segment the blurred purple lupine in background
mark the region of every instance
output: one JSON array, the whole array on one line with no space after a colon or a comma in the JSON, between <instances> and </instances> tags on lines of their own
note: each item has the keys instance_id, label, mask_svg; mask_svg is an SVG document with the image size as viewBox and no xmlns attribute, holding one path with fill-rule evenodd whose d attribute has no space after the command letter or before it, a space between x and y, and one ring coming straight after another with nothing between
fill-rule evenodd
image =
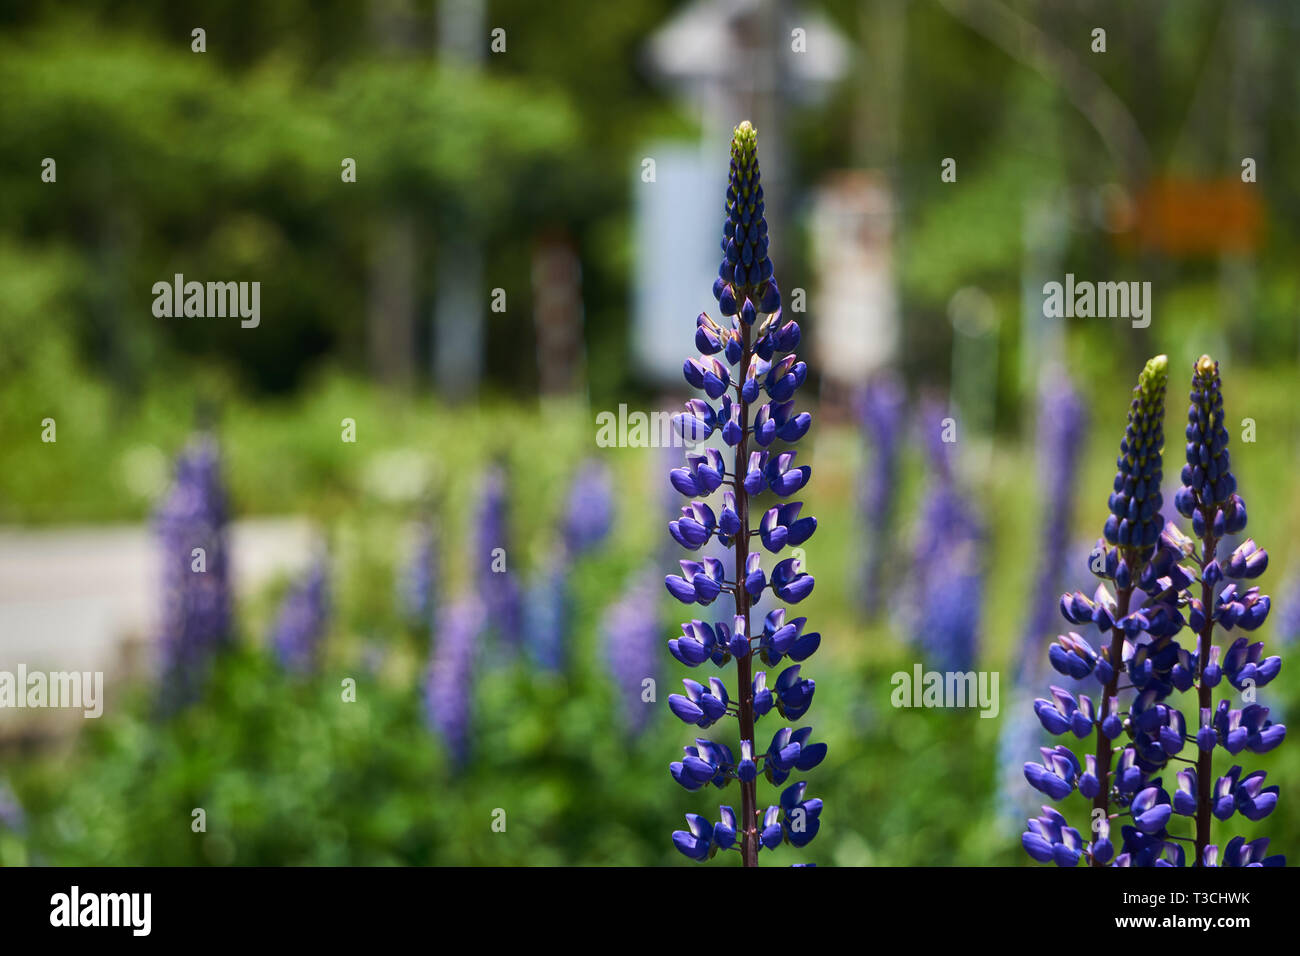
<instances>
[{"instance_id":1,"label":"blurred purple lupine in background","mask_svg":"<svg viewBox=\"0 0 1300 956\"><path fill-rule=\"evenodd\" d=\"M661 645L663 626L660 608L659 571L652 565L648 570L638 574L620 598L606 611L601 630L607 661L629 734L635 736L643 732L653 715L653 704L643 699L644 681L648 679L659 682Z\"/></svg>"},{"instance_id":2,"label":"blurred purple lupine in background","mask_svg":"<svg viewBox=\"0 0 1300 956\"><path fill-rule=\"evenodd\" d=\"M1279 616L1277 634L1281 646L1286 647L1300 643L1300 572L1292 575L1283 589L1283 607Z\"/></svg>"},{"instance_id":3,"label":"blurred purple lupine in background","mask_svg":"<svg viewBox=\"0 0 1300 956\"><path fill-rule=\"evenodd\" d=\"M572 626L570 584L571 565L566 553L562 551L533 574L522 611L524 642L530 659L541 670L553 673L562 672L568 662L570 630Z\"/></svg>"},{"instance_id":4,"label":"blurred purple lupine in background","mask_svg":"<svg viewBox=\"0 0 1300 956\"><path fill-rule=\"evenodd\" d=\"M564 671L570 656L573 599L571 578L576 560L598 548L607 538L613 518L614 506L612 480L608 469L603 463L589 459L582 464L571 483L560 530L561 545L557 553L534 572L522 610L524 641L530 657L537 666L548 672Z\"/></svg>"},{"instance_id":5,"label":"blurred purple lupine in background","mask_svg":"<svg viewBox=\"0 0 1300 956\"><path fill-rule=\"evenodd\" d=\"M880 595L888 590L891 582L883 580L889 566L886 560L891 554L892 533L895 517L901 442L905 422L906 398L902 385L893 374L882 374L862 390L854 404L868 454L868 465L863 469L858 501L861 521L864 554L860 593L862 609L873 619L881 613Z\"/></svg>"},{"instance_id":6,"label":"blurred purple lupine in background","mask_svg":"<svg viewBox=\"0 0 1300 956\"><path fill-rule=\"evenodd\" d=\"M1026 625L1021 638L1021 654L1015 663L1017 684L1025 684L1042 674L1045 657L1043 647L1058 614L1060 594L1067 589L1067 563L1078 478L1078 470L1087 424L1084 405L1068 380L1062 376L1044 388L1040 401L1037 437L1039 478L1042 495L1041 547L1033 587L1026 610Z\"/></svg>"},{"instance_id":7,"label":"blurred purple lupine in background","mask_svg":"<svg viewBox=\"0 0 1300 956\"><path fill-rule=\"evenodd\" d=\"M282 666L289 672L301 675L311 673L319 665L323 639L326 633L329 606L328 583L328 557L322 553L313 563L305 577L293 586L283 602L271 633L271 645Z\"/></svg>"},{"instance_id":8,"label":"blurred purple lupine in background","mask_svg":"<svg viewBox=\"0 0 1300 956\"><path fill-rule=\"evenodd\" d=\"M22 806L7 780L0 778L0 829L6 829L12 832L22 834L26 828L26 816Z\"/></svg>"},{"instance_id":9,"label":"blurred purple lupine in background","mask_svg":"<svg viewBox=\"0 0 1300 956\"><path fill-rule=\"evenodd\" d=\"M161 657L162 692L164 707L176 706L193 698L211 656L231 639L232 604L227 524L228 507L220 472L220 458L216 440L209 434L198 435L178 457L174 481L154 519L161 558L163 604L159 642Z\"/></svg>"},{"instance_id":10,"label":"blurred purple lupine in background","mask_svg":"<svg viewBox=\"0 0 1300 956\"><path fill-rule=\"evenodd\" d=\"M421 634L428 635L437 607L437 582L440 569L438 548L439 540L434 523L430 519L418 523L412 554L399 579L399 603L406 621L416 627Z\"/></svg>"},{"instance_id":11,"label":"blurred purple lupine in background","mask_svg":"<svg viewBox=\"0 0 1300 956\"><path fill-rule=\"evenodd\" d=\"M982 531L973 509L958 490L952 462L955 441L944 441L949 417L942 404L930 398L922 403L920 422L931 478L923 500L917 528L911 571L912 588L909 638L926 654L925 664L939 671L964 672L971 670L975 663L982 608L983 582L981 565Z\"/></svg>"},{"instance_id":12,"label":"blurred purple lupine in background","mask_svg":"<svg viewBox=\"0 0 1300 956\"><path fill-rule=\"evenodd\" d=\"M479 640L486 624L483 609L477 597L469 596L453 603L440 616L434 630L435 649L427 672L425 704L430 729L441 738L454 766L463 766L469 754L469 736L475 673Z\"/></svg>"},{"instance_id":13,"label":"blurred purple lupine in background","mask_svg":"<svg viewBox=\"0 0 1300 956\"><path fill-rule=\"evenodd\" d=\"M588 459L581 464L570 485L563 530L563 540L569 556L575 559L598 548L608 536L614 515L614 497L613 480L608 467L604 463L594 459Z\"/></svg>"},{"instance_id":14,"label":"blurred purple lupine in background","mask_svg":"<svg viewBox=\"0 0 1300 956\"><path fill-rule=\"evenodd\" d=\"M1078 583L1068 577L1067 560L1078 479L1078 466L1087 425L1085 407L1068 380L1062 376L1045 385L1040 401L1037 428L1037 451L1041 509L1041 551L1026 607L1026 625L1011 665L1014 683L1011 689L1012 705L1004 710L997 757L1000 774L999 808L1002 819L1020 825L1035 805L1024 790L1021 766L1037 755L1040 727L1030 707L1046 669L1045 634L1049 634L1058 612L1060 594Z\"/></svg>"},{"instance_id":15,"label":"blurred purple lupine in background","mask_svg":"<svg viewBox=\"0 0 1300 956\"><path fill-rule=\"evenodd\" d=\"M492 465L481 480L481 494L475 523L475 585L480 602L485 626L507 648L518 649L523 640L521 590L512 566L517 556L511 551L510 540L507 476L503 466Z\"/></svg>"}]
</instances>

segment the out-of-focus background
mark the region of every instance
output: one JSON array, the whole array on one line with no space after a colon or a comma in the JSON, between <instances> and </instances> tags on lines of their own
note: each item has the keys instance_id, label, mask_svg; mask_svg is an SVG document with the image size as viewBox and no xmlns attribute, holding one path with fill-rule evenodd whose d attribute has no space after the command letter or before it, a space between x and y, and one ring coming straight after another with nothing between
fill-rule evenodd
<instances>
[{"instance_id":1,"label":"out-of-focus background","mask_svg":"<svg viewBox=\"0 0 1300 956\"><path fill-rule=\"evenodd\" d=\"M690 614L661 585L682 553L664 527L682 502L664 477L682 450L647 446L634 426L598 442L602 412L624 423L682 402L696 312L711 308L731 127L746 117L757 125L776 273L811 371L798 402L813 413L805 507L821 524L803 550L818 587L800 609L824 642L803 670L819 682L809 721L831 750L808 784L827 803L818 839L773 861L892 865L1021 864L1023 817L1039 805L1018 770L1048 739L1027 709L1059 677L1045 666L1061 590L1094 587L1085 558L1102 525L1130 388L1149 354L1171 356L1167 487L1177 481L1186 380L1202 351L1221 360L1233 460L1256 540L1271 552L1272 617L1257 634L1275 654L1300 634L1297 358L1300 354L1300 133L1299 8L1263 0L1050 3L1045 0L619 0L379 0L357 3L0 5L0 669L103 671L104 716L54 709L0 710L0 862L73 864L654 864L682 862L668 836L690 810L712 815L738 793L684 793L666 769L693 735L664 704L687 672L664 646ZM914 667L998 673L999 711L893 708L890 677ZM1043 285L1077 281L1150 283L1149 322L1045 316ZM1242 763L1283 787L1280 806L1265 822L1216 824L1216 837L1267 835L1293 857L1300 839L1300 751L1293 742ZM259 318L156 315L155 282L259 282ZM1290 660L1261 695L1283 722L1300 701ZM935 441L949 417L956 442Z\"/></svg>"}]
</instances>

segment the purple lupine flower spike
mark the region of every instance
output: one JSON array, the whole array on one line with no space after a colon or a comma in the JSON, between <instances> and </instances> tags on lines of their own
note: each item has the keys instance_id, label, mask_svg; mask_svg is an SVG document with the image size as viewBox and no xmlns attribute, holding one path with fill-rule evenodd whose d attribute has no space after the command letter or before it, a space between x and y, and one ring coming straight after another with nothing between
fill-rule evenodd
<instances>
[{"instance_id":1,"label":"purple lupine flower spike","mask_svg":"<svg viewBox=\"0 0 1300 956\"><path fill-rule=\"evenodd\" d=\"M691 859L705 861L721 850L737 849L745 866L757 866L759 848L806 845L820 829L821 800L805 798L805 783L790 784L759 818L756 781L760 768L771 784L782 785L792 773L811 771L825 757L826 745L811 742L811 727L779 730L770 747L760 754L755 721L774 710L787 720L798 721L813 702L814 682L801 674L801 664L818 648L820 635L805 632L805 617L786 621L784 607L771 610L757 635L751 611L767 589L786 604L798 603L812 591L813 581L796 558L783 558L765 572L759 546L774 554L811 538L817 523L789 498L807 485L811 471L788 448L807 432L812 417L794 410L793 400L808 371L793 351L801 338L798 324L782 320L780 296L770 259L754 127L746 121L734 130L722 246L724 256L713 291L727 326L702 313L697 319L695 343L703 356L684 365L685 380L708 398L692 400L675 424L689 441L699 444L717 431L726 452L711 447L688 455L685 466L670 471L671 486L692 500L669 526L673 538L693 553L716 541L729 550L725 559L707 553L680 562L681 572L664 579L669 592L683 604L721 607L683 625L683 636L668 643L675 658L688 666L736 664L734 696L719 676L683 681L686 693L670 695L669 707L678 718L703 730L732 715L739 723L736 747L700 736L669 769L674 779L689 791L739 781L742 808L720 807L718 824L695 814L687 815L688 830L673 833L674 846ZM765 509L752 500L766 491L777 497ZM762 664L780 672L754 671L756 650Z\"/></svg>"},{"instance_id":2,"label":"purple lupine flower spike","mask_svg":"<svg viewBox=\"0 0 1300 956\"><path fill-rule=\"evenodd\" d=\"M857 402L858 418L870 452L870 465L866 472L859 498L865 551L861 591L862 607L873 618L881 612L880 596L887 591L890 582L882 580L888 566L889 545L896 507L898 471L905 410L905 395L899 382L892 376L882 375L864 388Z\"/></svg>"},{"instance_id":3,"label":"purple lupine flower spike","mask_svg":"<svg viewBox=\"0 0 1300 956\"><path fill-rule=\"evenodd\" d=\"M484 611L477 597L470 596L454 603L441 614L434 627L435 650L428 670L425 701L426 713L431 730L442 739L453 765L457 767L464 765L469 753L473 690L479 640L485 626Z\"/></svg>"},{"instance_id":4,"label":"purple lupine flower spike","mask_svg":"<svg viewBox=\"0 0 1300 956\"><path fill-rule=\"evenodd\" d=\"M1284 857L1267 855L1267 840L1232 839L1221 854L1211 840L1211 818L1226 820L1236 812L1252 822L1269 815L1278 802L1278 787L1264 785L1264 771L1246 773L1236 764L1217 778L1212 765L1216 752L1264 754L1282 742L1286 728L1269 720L1269 709L1255 701L1253 690L1275 678L1282 664L1249 636L1267 617L1271 600L1248 583L1267 567L1267 554L1248 538L1229 554L1220 555L1222 539L1246 529L1246 510L1230 466L1218 364L1204 355L1194 365L1186 430L1185 461L1174 503L1200 542L1161 518L1164 397L1168 360L1161 355L1148 362L1134 391L1103 536L1088 561L1095 575L1114 584L1114 593L1103 583L1091 598L1079 592L1062 595L1061 610L1071 624L1096 635L1071 632L1060 637L1048 656L1054 669L1077 679L1093 674L1102 688L1099 702L1053 687L1051 700L1039 698L1034 709L1047 731L1086 739L1096 734L1096 750L1082 767L1067 746L1043 750L1044 762L1024 765L1030 785L1057 800L1077 789L1092 801L1095 817L1127 816L1116 848L1109 827L1075 854L1060 855L1041 820L1031 822L1023 844L1033 858L1070 866L1081 857L1094 865L1282 865ZM1245 631L1225 649L1214 643L1214 628ZM1226 684L1250 702L1238 710L1231 694L1214 702L1214 689ZM1194 838L1169 832L1181 817L1194 818ZM1163 783L1174 759L1186 765L1174 774L1177 790L1171 797ZM1192 705L1179 707L1175 695L1196 689ZM1187 629L1194 651L1174 639Z\"/></svg>"},{"instance_id":5,"label":"purple lupine flower spike","mask_svg":"<svg viewBox=\"0 0 1300 956\"><path fill-rule=\"evenodd\" d=\"M220 474L220 460L215 438L201 434L178 456L175 480L154 519L162 562L163 605L159 638L164 706L168 708L192 700L212 655L230 640L232 615L226 497Z\"/></svg>"},{"instance_id":6,"label":"purple lupine flower spike","mask_svg":"<svg viewBox=\"0 0 1300 956\"><path fill-rule=\"evenodd\" d=\"M608 663L627 729L632 736L642 734L653 713L645 700L646 680L659 681L659 661L661 633L660 594L657 587L657 571L650 574L641 574L625 593L606 613L602 628Z\"/></svg>"},{"instance_id":7,"label":"purple lupine flower spike","mask_svg":"<svg viewBox=\"0 0 1300 956\"><path fill-rule=\"evenodd\" d=\"M492 466L482 480L480 500L476 520L475 582L485 619L485 624L507 647L518 648L522 642L522 608L520 588L512 565L516 557L510 546L506 473L501 466Z\"/></svg>"},{"instance_id":8,"label":"purple lupine flower spike","mask_svg":"<svg viewBox=\"0 0 1300 956\"><path fill-rule=\"evenodd\" d=\"M948 416L942 405L931 400L922 404L921 419L924 443L930 467L931 481L919 519L912 568L911 630L929 660L940 671L966 672L974 668L983 595L982 556L983 533L976 515L958 489L952 461L953 442L944 441L943 420Z\"/></svg>"},{"instance_id":9,"label":"purple lupine flower spike","mask_svg":"<svg viewBox=\"0 0 1300 956\"><path fill-rule=\"evenodd\" d=\"M1186 685L1195 673L1199 709L1206 714L1213 706L1213 692L1220 679L1217 663L1211 672L1215 623L1224 631L1253 632L1267 617L1271 599L1249 584L1267 568L1268 555L1250 538L1220 560L1218 547L1223 538L1245 531L1248 515L1231 468L1218 362L1203 354L1194 365L1186 427L1185 463L1180 475L1182 486L1174 497L1179 514L1191 520L1193 535L1201 540L1201 553L1193 558L1200 573L1199 605L1191 605L1193 590L1188 588L1189 607L1199 612L1197 654L1187 665ZM1269 683L1281 668L1281 657L1264 657L1264 644L1244 635L1235 639L1222 656L1222 678L1253 701L1254 689ZM1240 723L1230 719L1214 724L1219 738L1198 737L1199 742L1222 745L1232 755L1239 753L1237 729L1245 728L1244 749L1261 754L1281 743L1286 727L1268 720L1268 707L1252 702L1241 710ZM1223 820L1233 812L1214 799L1213 746L1196 747L1196 797L1190 813L1196 820L1195 864L1205 865L1211 838L1211 815ZM1234 766L1229 771L1236 810L1251 821L1262 819L1276 803L1277 787L1262 790L1263 771L1249 774L1238 787L1237 778L1241 768ZM1265 865L1285 862L1280 856L1259 860ZM1218 712L1232 711L1227 699L1219 701Z\"/></svg>"},{"instance_id":10,"label":"purple lupine flower spike","mask_svg":"<svg viewBox=\"0 0 1300 956\"><path fill-rule=\"evenodd\" d=\"M287 671L297 674L309 674L317 668L327 627L329 605L328 582L328 562L325 555L321 555L313 563L304 579L295 585L284 600L272 631L271 645L280 663Z\"/></svg>"}]
</instances>

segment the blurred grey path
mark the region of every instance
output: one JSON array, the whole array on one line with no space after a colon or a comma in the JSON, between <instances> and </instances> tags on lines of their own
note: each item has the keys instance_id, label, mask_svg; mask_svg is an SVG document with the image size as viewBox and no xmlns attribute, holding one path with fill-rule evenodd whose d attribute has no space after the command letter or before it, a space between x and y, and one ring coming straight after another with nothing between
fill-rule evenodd
<instances>
[{"instance_id":1,"label":"blurred grey path","mask_svg":"<svg viewBox=\"0 0 1300 956\"><path fill-rule=\"evenodd\" d=\"M159 612L159 556L152 531L144 524L102 525L38 529L0 526L0 670L13 670L20 662L32 670L104 670L107 683L150 661ZM287 517L240 520L231 525L232 568L236 600L247 596L270 578L306 567L314 541L312 526L306 519Z\"/></svg>"}]
</instances>

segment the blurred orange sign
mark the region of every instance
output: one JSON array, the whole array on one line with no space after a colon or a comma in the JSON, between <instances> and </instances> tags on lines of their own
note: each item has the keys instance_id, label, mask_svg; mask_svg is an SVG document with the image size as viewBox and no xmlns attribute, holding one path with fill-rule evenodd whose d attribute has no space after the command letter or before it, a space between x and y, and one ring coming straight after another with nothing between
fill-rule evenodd
<instances>
[{"instance_id":1,"label":"blurred orange sign","mask_svg":"<svg viewBox=\"0 0 1300 956\"><path fill-rule=\"evenodd\" d=\"M1263 230L1263 212L1256 186L1232 179L1210 181L1164 179L1154 181L1137 194L1130 210L1131 220L1116 239L1122 245L1136 245L1168 254L1188 256L1251 251L1259 245Z\"/></svg>"}]
</instances>

